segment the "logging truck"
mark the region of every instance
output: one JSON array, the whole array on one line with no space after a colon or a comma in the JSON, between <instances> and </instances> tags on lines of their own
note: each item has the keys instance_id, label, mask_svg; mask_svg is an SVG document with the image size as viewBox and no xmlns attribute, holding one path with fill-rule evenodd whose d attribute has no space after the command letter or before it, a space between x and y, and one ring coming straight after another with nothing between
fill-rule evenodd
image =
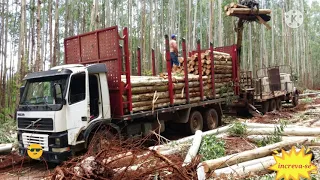
<instances>
[{"instance_id":1,"label":"logging truck","mask_svg":"<svg viewBox=\"0 0 320 180\"><path fill-rule=\"evenodd\" d=\"M128 30L124 28L122 35L119 35L118 26L107 28L67 38L64 41L65 65L54 67L49 70L27 74L24 78L25 85L20 88L20 101L17 111L18 138L19 144L19 153L23 155L30 144L40 144L43 149L43 158L47 161L57 163L65 160L76 152L87 149L93 136L102 125L106 126L111 129L111 132L124 135L128 137L148 135L152 129L162 133L168 123L183 124L185 130L191 134L203 129L209 130L215 128L221 124L222 113L221 104L226 103L226 97L235 96L240 92L238 83L232 84L232 91L227 93L222 91L222 82L228 81L237 82L237 50L236 45L214 49L212 43L209 50L204 51L200 49L200 42L198 42L198 49L188 56L206 57L206 68L211 72L204 75L194 75L188 74L188 64L184 63L184 75L176 75L171 72L169 45L169 39L166 35L166 47L167 75L159 76L132 76L130 70L129 43ZM182 40L183 58L188 60L185 40ZM202 72L202 61L198 60L197 72ZM221 60L214 62L215 56L219 56ZM223 71L225 66L227 71Z\"/></svg>"},{"instance_id":2,"label":"logging truck","mask_svg":"<svg viewBox=\"0 0 320 180\"><path fill-rule=\"evenodd\" d=\"M291 103L294 107L298 105L299 101L299 94L294 84L295 80L293 77L291 67L287 65L283 65L281 66L277 66L258 69L256 72L256 78L253 78L251 71L242 71L240 76L241 82L241 92L240 99L247 101L248 104L259 108L260 112L264 114L273 111L282 109L282 103Z\"/></svg>"}]
</instances>

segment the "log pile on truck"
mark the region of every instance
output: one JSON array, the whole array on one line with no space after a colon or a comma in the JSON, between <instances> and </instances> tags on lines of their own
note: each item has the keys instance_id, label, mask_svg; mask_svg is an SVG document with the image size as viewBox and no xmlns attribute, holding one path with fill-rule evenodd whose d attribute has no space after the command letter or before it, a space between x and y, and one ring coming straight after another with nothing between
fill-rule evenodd
<instances>
[{"instance_id":1,"label":"log pile on truck","mask_svg":"<svg viewBox=\"0 0 320 180\"><path fill-rule=\"evenodd\" d=\"M211 90L212 86L212 72L211 67L212 69L211 63L214 62L214 80L216 91L217 97L225 97L234 93L232 87L231 80L232 82L232 58L229 54L221 52L214 51L214 60L211 60L210 50L205 51L205 53L201 53L201 57L202 75L204 76L208 76L208 80L204 80L205 90L206 97L213 98L213 94ZM184 61L180 61L181 65L180 72L182 72L184 68L183 63L186 63L188 68L188 72L199 76L199 62L198 53L194 53L191 57L188 58L187 62Z\"/></svg>"},{"instance_id":2,"label":"log pile on truck","mask_svg":"<svg viewBox=\"0 0 320 180\"><path fill-rule=\"evenodd\" d=\"M170 106L170 102L168 88L168 81L167 77L161 76L131 76L132 96L132 100L133 112L137 112L141 111L152 110L159 108ZM186 100L184 91L185 85L185 77L177 76L173 76L174 100L174 105L186 104ZM199 75L194 75L190 74L187 80L189 83L190 90L189 91L190 102L192 103L200 101L200 90ZM202 76L203 80L208 80L208 76ZM122 82L126 82L125 76L122 76ZM123 100L126 101L127 99L126 95L123 95ZM206 99L206 97L203 98Z\"/></svg>"}]
</instances>

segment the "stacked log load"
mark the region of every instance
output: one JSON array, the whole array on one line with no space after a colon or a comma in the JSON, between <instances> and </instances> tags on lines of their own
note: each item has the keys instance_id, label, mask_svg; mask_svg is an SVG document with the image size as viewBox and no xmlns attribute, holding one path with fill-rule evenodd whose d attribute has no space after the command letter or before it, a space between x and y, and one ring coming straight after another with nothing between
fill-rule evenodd
<instances>
[{"instance_id":1,"label":"stacked log load","mask_svg":"<svg viewBox=\"0 0 320 180\"><path fill-rule=\"evenodd\" d=\"M170 104L169 92L168 87L168 78L163 75L161 76L131 76L131 84L132 100L133 112L146 111L164 107L168 107ZM172 79L173 83L174 99L174 105L186 104L186 99L184 91L185 85L185 80L184 76L177 75L173 75ZM199 102L200 100L200 90L199 75L189 75L188 79L190 91L189 90L190 103ZM127 101L127 97L125 93L123 96L123 101ZM125 76L122 76L122 82L125 83L126 81ZM205 75L202 79L206 80L209 78ZM202 98L207 99L205 96Z\"/></svg>"},{"instance_id":2,"label":"stacked log load","mask_svg":"<svg viewBox=\"0 0 320 180\"><path fill-rule=\"evenodd\" d=\"M214 73L215 82L216 96L221 97L225 97L233 94L232 81L232 58L229 54L220 52L214 51ZM198 58L198 53L195 54L188 58L187 62L185 62L183 58L179 59L181 65L176 71L176 73L183 73L184 69L184 65L182 64L187 63L188 72L195 75L199 75L198 69L199 63L198 59L201 59L202 71L202 76L208 76L207 80L203 80L204 84L204 90L206 98L212 99L213 97L211 73L211 67L212 59L211 61L210 51L206 51L205 53L201 53L201 58Z\"/></svg>"},{"instance_id":3,"label":"stacked log load","mask_svg":"<svg viewBox=\"0 0 320 180\"><path fill-rule=\"evenodd\" d=\"M158 76L131 76L131 87L133 112L153 110L159 108L168 107L170 104L167 73L162 73ZM215 86L216 94L215 98L219 98L226 97L233 94L232 81L232 60L230 55L225 53L214 52L215 78ZM188 73L189 93L190 103L200 102L200 89L199 74L197 70L198 64L198 58L196 54L188 58ZM185 85L185 77L183 71L183 65L184 61L183 58L179 58L181 66L174 68L174 72L172 74L173 89L174 95L174 105L187 104L185 93L186 92ZM211 74L211 60L209 50L201 55L203 69L202 76L204 93L203 98L205 100L214 98L213 94ZM127 79L123 75L121 79L125 85ZM127 95L123 93L123 101L127 101ZM125 106L125 111L127 114L127 106Z\"/></svg>"}]
</instances>

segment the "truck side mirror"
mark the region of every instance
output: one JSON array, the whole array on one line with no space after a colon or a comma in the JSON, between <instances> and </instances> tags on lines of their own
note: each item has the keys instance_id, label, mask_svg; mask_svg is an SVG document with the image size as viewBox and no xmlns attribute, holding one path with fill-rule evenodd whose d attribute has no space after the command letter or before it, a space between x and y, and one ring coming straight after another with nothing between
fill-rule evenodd
<instances>
[{"instance_id":1,"label":"truck side mirror","mask_svg":"<svg viewBox=\"0 0 320 180\"><path fill-rule=\"evenodd\" d=\"M24 92L25 86L21 86L23 87L20 87L20 98L21 100Z\"/></svg>"},{"instance_id":2,"label":"truck side mirror","mask_svg":"<svg viewBox=\"0 0 320 180\"><path fill-rule=\"evenodd\" d=\"M58 83L54 84L54 98L57 104L60 104L65 105L66 103L66 101L63 97L62 87L61 84L56 84Z\"/></svg>"}]
</instances>

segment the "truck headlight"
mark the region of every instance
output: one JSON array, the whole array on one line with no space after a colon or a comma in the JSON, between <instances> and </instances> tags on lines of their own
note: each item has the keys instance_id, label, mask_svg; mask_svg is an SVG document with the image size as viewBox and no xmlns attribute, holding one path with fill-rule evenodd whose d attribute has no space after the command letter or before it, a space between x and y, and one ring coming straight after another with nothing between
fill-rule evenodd
<instances>
[{"instance_id":1,"label":"truck headlight","mask_svg":"<svg viewBox=\"0 0 320 180\"><path fill-rule=\"evenodd\" d=\"M55 138L55 145L56 145L60 146L61 140L60 142L60 138Z\"/></svg>"}]
</instances>

